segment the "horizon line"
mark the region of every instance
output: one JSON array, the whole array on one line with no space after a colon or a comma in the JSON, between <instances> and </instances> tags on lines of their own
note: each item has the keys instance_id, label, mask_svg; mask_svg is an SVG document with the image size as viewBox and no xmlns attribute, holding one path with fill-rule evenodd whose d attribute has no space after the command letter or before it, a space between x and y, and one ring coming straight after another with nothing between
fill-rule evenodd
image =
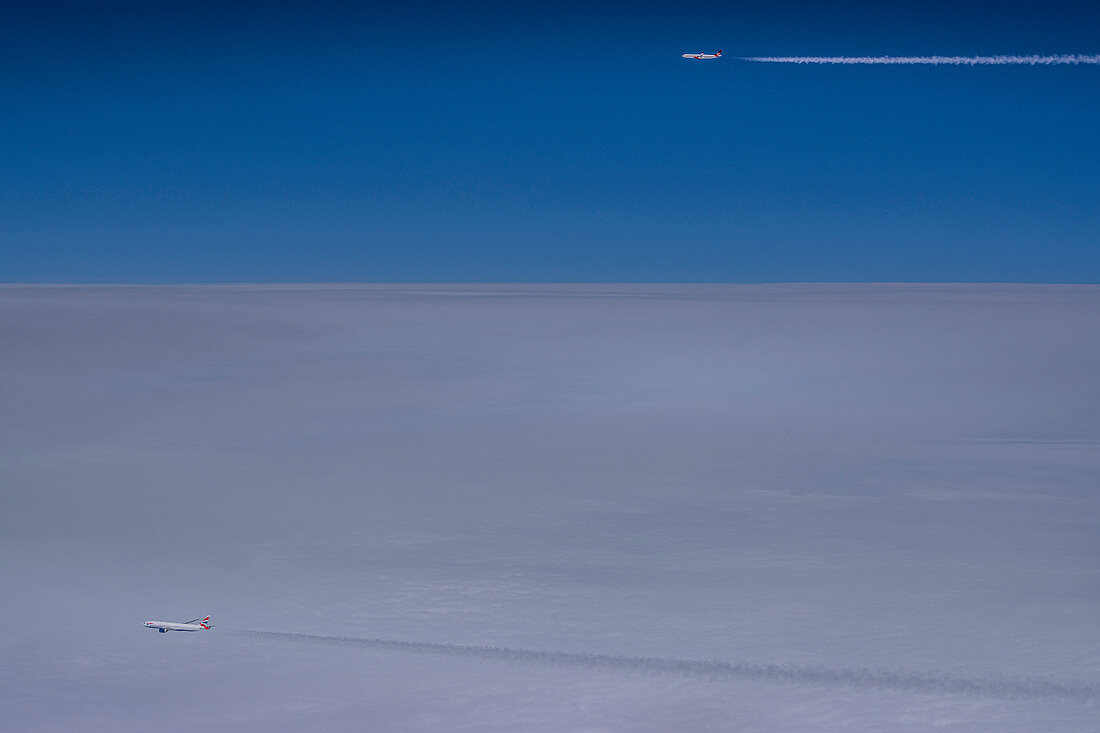
<instances>
[{"instance_id":1,"label":"horizon line","mask_svg":"<svg viewBox=\"0 0 1100 733\"><path fill-rule=\"evenodd\" d=\"M1100 281L1021 281L999 280L749 280L742 281L706 280L569 281L547 280L380 280L376 281L362 280L235 280L213 281L96 281L82 282L72 281L0 282L0 288L40 287L44 288L171 287L190 287L275 286L308 287L343 286L347 287L414 286L637 286L679 286L698 285L702 286L773 285L857 285L880 286L884 285L907 286L936 285L983 286L1009 285L1028 286L1098 286Z\"/></svg>"}]
</instances>

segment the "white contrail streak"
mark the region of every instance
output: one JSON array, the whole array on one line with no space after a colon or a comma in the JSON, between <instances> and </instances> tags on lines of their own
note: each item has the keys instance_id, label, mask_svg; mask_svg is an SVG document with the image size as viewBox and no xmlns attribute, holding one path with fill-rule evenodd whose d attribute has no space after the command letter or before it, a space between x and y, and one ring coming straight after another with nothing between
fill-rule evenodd
<instances>
[{"instance_id":1,"label":"white contrail streak","mask_svg":"<svg viewBox=\"0 0 1100 733\"><path fill-rule=\"evenodd\" d=\"M963 65L968 66L991 65L1100 65L1100 54L1082 55L1022 55L972 56L893 56L829 57L814 56L800 57L740 57L741 61L771 63L804 64L872 64L901 65Z\"/></svg>"},{"instance_id":2,"label":"white contrail streak","mask_svg":"<svg viewBox=\"0 0 1100 733\"><path fill-rule=\"evenodd\" d=\"M1040 678L1018 678L999 676L965 676L946 673L924 673L896 670L714 661L546 651L486 646L474 646L368 638L251 630L241 630L236 633L259 637L375 649L426 653L450 656L617 670L704 678L716 680L745 680L776 684L808 684L863 689L1015 699L1061 699L1086 703L1100 696L1095 688L1086 685L1072 686Z\"/></svg>"}]
</instances>

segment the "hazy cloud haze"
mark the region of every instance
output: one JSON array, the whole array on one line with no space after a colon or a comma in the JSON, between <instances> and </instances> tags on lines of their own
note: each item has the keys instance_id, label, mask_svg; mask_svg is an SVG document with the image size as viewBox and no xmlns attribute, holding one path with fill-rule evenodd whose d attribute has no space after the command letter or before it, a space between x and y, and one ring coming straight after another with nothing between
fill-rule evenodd
<instances>
[{"instance_id":1,"label":"hazy cloud haze","mask_svg":"<svg viewBox=\"0 0 1100 733\"><path fill-rule=\"evenodd\" d=\"M0 709L10 730L899 730L1080 731L1096 726L1099 682L1100 288L1093 286L776 285L772 286L335 286L0 287L0 571L5 621L0 640ZM210 612L218 628L206 634L156 634L140 627L145 619L183 620Z\"/></svg>"}]
</instances>

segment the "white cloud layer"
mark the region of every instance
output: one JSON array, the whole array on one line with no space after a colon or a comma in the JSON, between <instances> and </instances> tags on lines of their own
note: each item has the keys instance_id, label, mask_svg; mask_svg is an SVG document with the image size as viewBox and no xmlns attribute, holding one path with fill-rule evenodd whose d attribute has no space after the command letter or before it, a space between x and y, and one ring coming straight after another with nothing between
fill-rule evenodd
<instances>
[{"instance_id":1,"label":"white cloud layer","mask_svg":"<svg viewBox=\"0 0 1100 733\"><path fill-rule=\"evenodd\" d=\"M7 590L0 648L0 708L12 730L929 730L1083 730L1095 724L1100 686L1100 530L1100 369L1100 288L1087 286L815 286L423 286L0 288L0 584ZM185 620L210 612L218 627L206 634L156 634L140 627L145 618Z\"/></svg>"}]
</instances>

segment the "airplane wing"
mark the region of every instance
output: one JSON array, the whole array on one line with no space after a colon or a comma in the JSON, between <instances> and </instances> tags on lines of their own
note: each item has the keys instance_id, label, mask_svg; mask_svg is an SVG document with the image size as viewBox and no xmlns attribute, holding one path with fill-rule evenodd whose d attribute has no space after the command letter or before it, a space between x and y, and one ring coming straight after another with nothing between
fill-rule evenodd
<instances>
[{"instance_id":1,"label":"airplane wing","mask_svg":"<svg viewBox=\"0 0 1100 733\"><path fill-rule=\"evenodd\" d=\"M202 618L197 618L186 622L184 623L189 624L194 624L198 623L201 619Z\"/></svg>"}]
</instances>

